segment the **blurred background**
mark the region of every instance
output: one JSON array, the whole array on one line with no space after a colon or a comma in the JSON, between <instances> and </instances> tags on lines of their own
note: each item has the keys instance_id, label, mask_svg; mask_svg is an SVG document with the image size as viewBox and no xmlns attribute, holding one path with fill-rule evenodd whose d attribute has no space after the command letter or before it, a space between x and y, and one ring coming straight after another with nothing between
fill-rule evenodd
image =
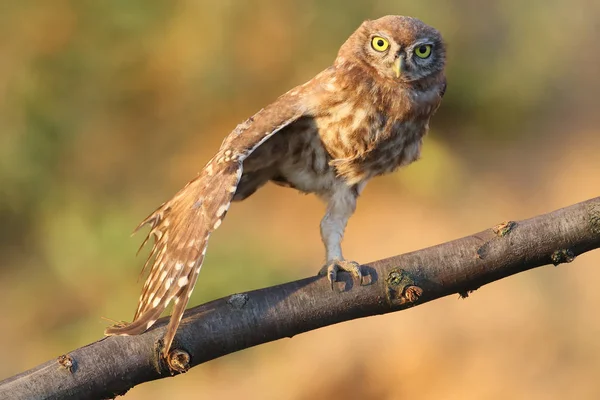
<instances>
[{"instance_id":1,"label":"blurred background","mask_svg":"<svg viewBox=\"0 0 600 400\"><path fill-rule=\"evenodd\" d=\"M365 262L422 248L483 230L505 220L527 218L600 195L599 75L600 2L593 0L546 0L483 2L475 0L363 1L326 0L232 1L156 0L106 1L0 1L0 303L4 305L0 319L0 355L0 378L5 378L100 338L108 322L101 317L131 321L143 282L137 280L144 258L134 255L144 235L129 236L136 224L194 176L237 124L293 86L301 84L332 63L340 45L363 20L390 14L413 15L438 28L448 41L448 91L425 143L422 160L392 175L370 182L349 225L344 245L346 257ZM452 296L407 311L348 322L236 353L194 368L185 375L141 385L126 393L125 399L174 398L188 394L202 398L289 399L505 399L600 399L600 308L600 250L583 255L567 266L539 268L481 288L464 301ZM325 258L317 227L325 207L315 198L270 185L244 202L235 204L222 228L213 237L191 306L233 293L298 279L316 273Z\"/></svg>"}]
</instances>

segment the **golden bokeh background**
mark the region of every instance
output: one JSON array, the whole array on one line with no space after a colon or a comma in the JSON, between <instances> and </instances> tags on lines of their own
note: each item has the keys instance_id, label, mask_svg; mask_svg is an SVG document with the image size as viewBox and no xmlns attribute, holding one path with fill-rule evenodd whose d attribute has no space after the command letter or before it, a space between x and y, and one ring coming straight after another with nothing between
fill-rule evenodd
<instances>
[{"instance_id":1,"label":"golden bokeh background","mask_svg":"<svg viewBox=\"0 0 600 400\"><path fill-rule=\"evenodd\" d=\"M596 0L521 0L317 1L149 0L111 1L26 0L0 3L0 216L0 380L102 337L107 322L100 317L131 320L142 284L136 280L144 258L134 256L143 235L129 237L133 227L199 171L234 126L295 85L303 83L331 63L341 43L365 19L391 14L413 15L440 29L448 42L448 90L425 144L422 160L394 174L371 181L363 195L344 241L346 257L365 262L422 248L482 230L508 219L523 219L599 195L600 179L600 23L600 3ZM247 399L600 399L600 289L600 250L580 256L572 264L533 270L484 287L462 301L455 295L407 311L352 321L236 353L194 368L182 376L143 384L127 392L126 399L196 398ZM301 278L317 272L324 258L318 226L324 207L316 198L270 185L243 203L235 204L223 226L214 236L191 305L234 293Z\"/></svg>"}]
</instances>

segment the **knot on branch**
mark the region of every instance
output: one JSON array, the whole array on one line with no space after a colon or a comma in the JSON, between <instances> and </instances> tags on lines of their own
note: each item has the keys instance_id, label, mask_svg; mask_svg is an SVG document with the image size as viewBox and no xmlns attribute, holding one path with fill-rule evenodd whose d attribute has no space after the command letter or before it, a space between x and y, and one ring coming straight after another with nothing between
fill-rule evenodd
<instances>
[{"instance_id":1,"label":"knot on branch","mask_svg":"<svg viewBox=\"0 0 600 400\"><path fill-rule=\"evenodd\" d=\"M237 294L231 295L227 302L229 305L236 309L241 309L245 306L249 299L249 297L247 294L243 293L244 294Z\"/></svg>"},{"instance_id":2,"label":"knot on branch","mask_svg":"<svg viewBox=\"0 0 600 400\"><path fill-rule=\"evenodd\" d=\"M57 361L62 368L66 369L69 373L74 373L76 366L76 364L73 358L68 354L64 355L62 355L58 357Z\"/></svg>"},{"instance_id":3,"label":"knot on branch","mask_svg":"<svg viewBox=\"0 0 600 400\"><path fill-rule=\"evenodd\" d=\"M423 289L417 286L407 286L404 292L404 297L410 302L414 302L418 300L421 296L423 293Z\"/></svg>"},{"instance_id":4,"label":"knot on branch","mask_svg":"<svg viewBox=\"0 0 600 400\"><path fill-rule=\"evenodd\" d=\"M398 268L396 268L390 271L386 279L387 294L388 304L395 306L406 306L411 305L417 301L423 295L423 289L417 285L414 279L405 270Z\"/></svg>"},{"instance_id":5,"label":"knot on branch","mask_svg":"<svg viewBox=\"0 0 600 400\"><path fill-rule=\"evenodd\" d=\"M469 295L478 289L479 289L479 286L472 289L462 290L460 290L458 292L459 296L461 299L465 299L469 297Z\"/></svg>"},{"instance_id":6,"label":"knot on branch","mask_svg":"<svg viewBox=\"0 0 600 400\"><path fill-rule=\"evenodd\" d=\"M561 249L554 251L550 257L554 266L557 266L562 263L568 263L572 262L575 258L576 257L572 250L568 249Z\"/></svg>"},{"instance_id":7,"label":"knot on branch","mask_svg":"<svg viewBox=\"0 0 600 400\"><path fill-rule=\"evenodd\" d=\"M501 223L497 225L493 228L493 232L499 237L503 237L505 236L513 230L517 225L517 223L513 221L507 221Z\"/></svg>"},{"instance_id":8,"label":"knot on branch","mask_svg":"<svg viewBox=\"0 0 600 400\"><path fill-rule=\"evenodd\" d=\"M172 372L183 373L187 372L190 368L190 356L187 352L178 349L174 349L169 352L167 359L167 363L169 368Z\"/></svg>"},{"instance_id":9,"label":"knot on branch","mask_svg":"<svg viewBox=\"0 0 600 400\"><path fill-rule=\"evenodd\" d=\"M592 233L597 234L595 235L600 235L600 204L596 203L592 203L588 208L589 218L590 225Z\"/></svg>"}]
</instances>

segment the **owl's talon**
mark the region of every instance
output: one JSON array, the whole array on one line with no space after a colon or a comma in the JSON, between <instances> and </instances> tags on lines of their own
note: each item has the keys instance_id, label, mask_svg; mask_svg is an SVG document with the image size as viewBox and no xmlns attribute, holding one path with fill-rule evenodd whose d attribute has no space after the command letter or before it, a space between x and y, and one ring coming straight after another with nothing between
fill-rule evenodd
<instances>
[{"instance_id":1,"label":"owl's talon","mask_svg":"<svg viewBox=\"0 0 600 400\"><path fill-rule=\"evenodd\" d=\"M349 272L360 280L360 284L362 287L364 280L364 275L360 264L356 262L352 261L342 260L333 260L321 268L318 274L321 275L327 275L329 281L331 285L331 289L334 290L334 285L337 279L337 272L341 270L344 271Z\"/></svg>"},{"instance_id":2,"label":"owl's talon","mask_svg":"<svg viewBox=\"0 0 600 400\"><path fill-rule=\"evenodd\" d=\"M337 270L334 268L332 268L328 270L328 279L330 283L331 289L332 290L334 290L334 284L337 280Z\"/></svg>"}]
</instances>

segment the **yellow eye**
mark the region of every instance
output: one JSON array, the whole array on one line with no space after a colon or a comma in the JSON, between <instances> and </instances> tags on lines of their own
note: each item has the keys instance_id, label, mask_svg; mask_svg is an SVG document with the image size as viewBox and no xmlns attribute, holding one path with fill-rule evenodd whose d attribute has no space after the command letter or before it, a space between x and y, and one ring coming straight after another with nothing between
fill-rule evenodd
<instances>
[{"instance_id":1,"label":"yellow eye","mask_svg":"<svg viewBox=\"0 0 600 400\"><path fill-rule=\"evenodd\" d=\"M373 49L379 52L383 52L387 50L389 47L389 42L385 38L378 36L374 36L371 43Z\"/></svg>"},{"instance_id":2,"label":"yellow eye","mask_svg":"<svg viewBox=\"0 0 600 400\"><path fill-rule=\"evenodd\" d=\"M415 49L415 53L418 57L423 59L428 58L431 54L432 46L430 45L420 45Z\"/></svg>"}]
</instances>

